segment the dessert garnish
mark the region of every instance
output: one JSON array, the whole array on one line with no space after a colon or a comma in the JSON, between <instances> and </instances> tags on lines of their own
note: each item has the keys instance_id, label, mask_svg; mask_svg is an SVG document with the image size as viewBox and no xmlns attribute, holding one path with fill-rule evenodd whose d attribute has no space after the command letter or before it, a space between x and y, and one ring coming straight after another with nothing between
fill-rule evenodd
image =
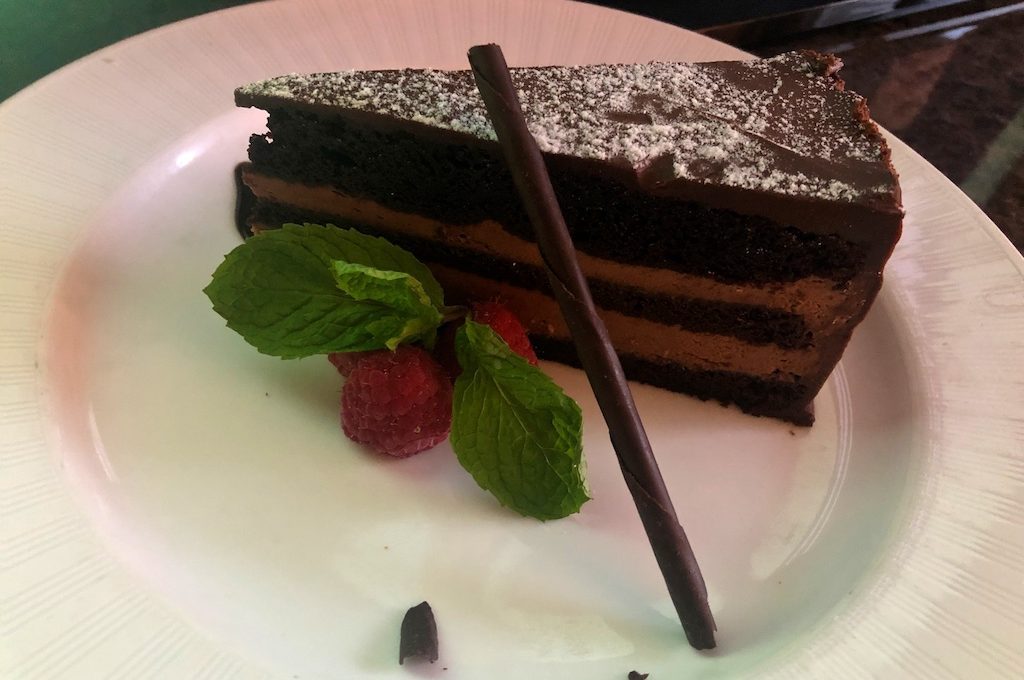
<instances>
[{"instance_id":1,"label":"dessert garnish","mask_svg":"<svg viewBox=\"0 0 1024 680\"><path fill-rule=\"evenodd\" d=\"M347 379L342 391L342 426L347 435L381 453L398 457L413 455L442 441L451 427L451 444L458 460L480 486L494 495L502 504L522 514L544 520L561 518L576 512L589 499L582 473L582 418L579 406L539 369L525 335L495 301L482 302L471 309L454 332L453 349L460 372L452 388L447 372L426 352L436 344L440 326L458 311L445 305L443 290L428 268L408 252L382 239L331 225L291 224L253 236L227 255L204 290L227 325L262 353L289 359L325 353Z\"/></svg>"},{"instance_id":2,"label":"dessert garnish","mask_svg":"<svg viewBox=\"0 0 1024 680\"><path fill-rule=\"evenodd\" d=\"M707 600L706 588L688 539L679 523L608 332L597 313L539 149L527 125L501 49L494 44L471 47L468 55L473 74L522 202L532 224L550 284L609 429L611 441L689 643L696 649L713 649L715 625Z\"/></svg>"},{"instance_id":3,"label":"dessert garnish","mask_svg":"<svg viewBox=\"0 0 1024 680\"><path fill-rule=\"evenodd\" d=\"M435 618L430 605L425 601L407 610L401 625L399 652L399 660L400 666L408 658L428 661L433 664L439 657L439 650L438 637Z\"/></svg>"},{"instance_id":4,"label":"dessert garnish","mask_svg":"<svg viewBox=\"0 0 1024 680\"><path fill-rule=\"evenodd\" d=\"M447 438L451 425L452 401L452 385L446 372L424 349L411 345L401 345L394 351L384 350L368 353L360 353L342 388L341 417L343 430L349 438L383 454L402 459L433 447Z\"/></svg>"}]
</instances>

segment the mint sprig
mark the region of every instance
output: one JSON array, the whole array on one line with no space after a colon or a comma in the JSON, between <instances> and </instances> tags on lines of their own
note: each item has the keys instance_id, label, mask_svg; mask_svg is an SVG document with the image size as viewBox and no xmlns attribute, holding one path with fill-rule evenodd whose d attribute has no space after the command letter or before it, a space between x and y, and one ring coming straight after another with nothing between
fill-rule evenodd
<instances>
[{"instance_id":1,"label":"mint sprig","mask_svg":"<svg viewBox=\"0 0 1024 680\"><path fill-rule=\"evenodd\" d=\"M377 304L381 307L379 317L369 322L365 329L372 338L386 338L383 345L392 351L402 342L408 340L423 339L428 346L432 346L436 331L443 318L441 311L433 305L421 282L404 272L386 271L354 263L335 260L332 264L334 277L338 288L357 302Z\"/></svg>"},{"instance_id":2,"label":"mint sprig","mask_svg":"<svg viewBox=\"0 0 1024 680\"><path fill-rule=\"evenodd\" d=\"M443 291L428 269L411 254L381 238L367 236L355 230L308 224L290 225L255 236L229 253L204 291L229 326L262 353L291 359L318 354L392 348L400 343L418 340L430 342L441 319ZM398 275L379 277L375 286L369 285L370 269ZM336 269L334 262L342 263L341 271Z\"/></svg>"},{"instance_id":3,"label":"mint sprig","mask_svg":"<svg viewBox=\"0 0 1024 680\"><path fill-rule=\"evenodd\" d=\"M589 499L581 470L582 452L582 418L579 406L546 375L514 352L490 327L468 320L456 335L456 354L463 371L455 382L451 444L460 462L481 487L489 491L503 504L523 514L544 520L561 518L574 513Z\"/></svg>"},{"instance_id":4,"label":"mint sprig","mask_svg":"<svg viewBox=\"0 0 1024 680\"><path fill-rule=\"evenodd\" d=\"M227 254L204 291L228 326L263 353L290 359L319 354L396 348L399 344L419 342L431 347L446 313L456 308L444 308L443 291L429 269L408 252L383 239L332 226L291 224L253 237ZM588 497L582 471L581 415L579 407L547 375L512 351L490 327L467 319L456 335L456 354L463 371L455 382L451 442L458 460L484 490L488 490L504 505L520 513L544 520L560 518L578 511Z\"/></svg>"}]
</instances>

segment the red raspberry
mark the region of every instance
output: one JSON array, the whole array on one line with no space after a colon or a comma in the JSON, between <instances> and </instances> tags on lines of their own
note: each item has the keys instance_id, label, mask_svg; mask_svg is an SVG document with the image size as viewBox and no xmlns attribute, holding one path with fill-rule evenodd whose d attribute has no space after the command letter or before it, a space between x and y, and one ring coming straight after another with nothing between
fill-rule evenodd
<instances>
[{"instance_id":1,"label":"red raspberry","mask_svg":"<svg viewBox=\"0 0 1024 680\"><path fill-rule=\"evenodd\" d=\"M341 352L329 353L327 356L329 360L343 377L348 377L357 364L362 358L372 354L386 352L386 350L370 350L372 351Z\"/></svg>"},{"instance_id":2,"label":"red raspberry","mask_svg":"<svg viewBox=\"0 0 1024 680\"><path fill-rule=\"evenodd\" d=\"M474 304L472 308L472 320L490 326L497 334L501 336L513 351L521 356L533 365L537 365L538 360L523 325L519 319L505 304L498 300L492 300L487 302Z\"/></svg>"},{"instance_id":3,"label":"red raspberry","mask_svg":"<svg viewBox=\"0 0 1024 680\"><path fill-rule=\"evenodd\" d=\"M341 419L344 432L351 439L382 453L397 457L407 457L436 445L446 438L451 427L452 386L443 369L421 348L401 345L395 352L372 352L361 358L351 371L342 389Z\"/></svg>"}]
</instances>

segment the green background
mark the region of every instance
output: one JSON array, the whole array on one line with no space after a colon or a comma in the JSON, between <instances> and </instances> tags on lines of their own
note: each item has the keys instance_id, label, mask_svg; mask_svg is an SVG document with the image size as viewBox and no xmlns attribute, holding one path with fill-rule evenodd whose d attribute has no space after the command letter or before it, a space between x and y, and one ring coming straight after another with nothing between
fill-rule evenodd
<instances>
[{"instance_id":1,"label":"green background","mask_svg":"<svg viewBox=\"0 0 1024 680\"><path fill-rule=\"evenodd\" d=\"M215 10L248 3L252 0L136 0L130 3L123 0L0 0L0 101L50 72L86 54L130 36L180 19Z\"/></svg>"}]
</instances>

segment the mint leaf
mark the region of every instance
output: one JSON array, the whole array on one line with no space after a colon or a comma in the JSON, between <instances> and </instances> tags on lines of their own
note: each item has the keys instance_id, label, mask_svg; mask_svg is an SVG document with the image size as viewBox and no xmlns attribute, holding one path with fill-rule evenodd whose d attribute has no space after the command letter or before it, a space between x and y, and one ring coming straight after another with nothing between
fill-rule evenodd
<instances>
[{"instance_id":1,"label":"mint leaf","mask_svg":"<svg viewBox=\"0 0 1024 680\"><path fill-rule=\"evenodd\" d=\"M214 273L212 282L204 289L216 312L227 320L227 324L261 352L285 358L295 358L321 353L359 351L383 348L416 336L432 339L428 315L419 305L405 306L410 296L422 302L421 293L437 312L443 305L442 289L426 267L409 253L385 240L362 234L355 230L308 224L290 225L252 237L229 253ZM417 283L396 279L390 285L409 290L406 296L393 291L381 299L374 299L363 286L360 300L342 289L334 268L336 261L406 275ZM358 275L345 274L346 280Z\"/></svg>"},{"instance_id":2,"label":"mint leaf","mask_svg":"<svg viewBox=\"0 0 1024 680\"><path fill-rule=\"evenodd\" d=\"M379 317L368 324L364 329L374 337L386 337L385 346L393 351L400 342L409 339L426 338L429 344L433 344L434 332L442 321L442 314L432 303L421 283L407 273L381 270L350 262L333 261L334 277L338 288L356 301L375 303L381 306Z\"/></svg>"},{"instance_id":3,"label":"mint leaf","mask_svg":"<svg viewBox=\"0 0 1024 680\"><path fill-rule=\"evenodd\" d=\"M456 334L456 354L463 371L455 382L452 425L450 440L459 461L483 489L489 491L503 504L522 514L544 520L561 518L578 511L588 498L582 471L582 416L578 405L541 371L510 350L506 343L488 326L467 320Z\"/></svg>"},{"instance_id":4,"label":"mint leaf","mask_svg":"<svg viewBox=\"0 0 1024 680\"><path fill-rule=\"evenodd\" d=\"M304 243L328 265L337 260L388 271L403 272L410 275L421 283L432 304L439 309L444 306L442 289L429 269L411 253L391 243L383 238L366 235L355 229L345 229L330 225L306 224L285 224L281 229L266 232L262 235L280 239Z\"/></svg>"}]
</instances>

